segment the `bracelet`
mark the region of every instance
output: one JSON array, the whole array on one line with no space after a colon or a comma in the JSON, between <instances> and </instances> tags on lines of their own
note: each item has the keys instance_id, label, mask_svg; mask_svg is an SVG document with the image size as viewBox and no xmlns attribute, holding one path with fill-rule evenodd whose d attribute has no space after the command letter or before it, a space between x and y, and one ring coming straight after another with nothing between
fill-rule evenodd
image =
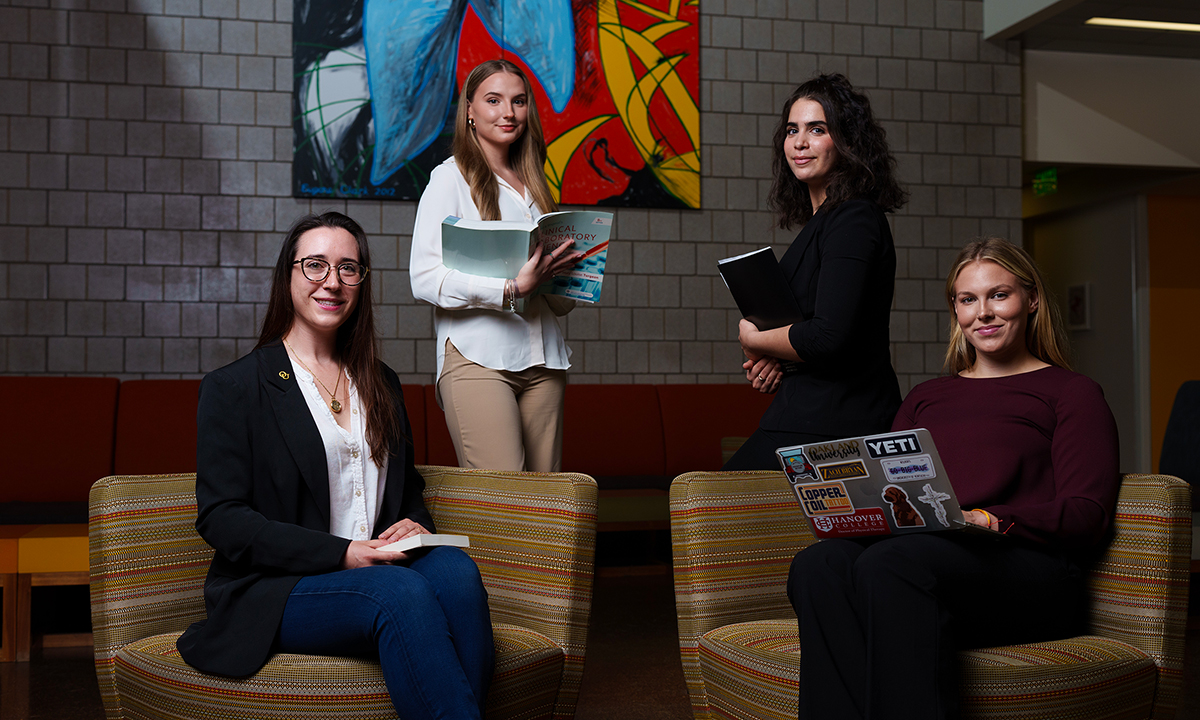
<instances>
[{"instance_id":1,"label":"bracelet","mask_svg":"<svg viewBox=\"0 0 1200 720\"><path fill-rule=\"evenodd\" d=\"M516 305L516 281L512 279L506 279L505 284L505 293L507 300L507 311L515 314L517 310Z\"/></svg>"},{"instance_id":2,"label":"bracelet","mask_svg":"<svg viewBox=\"0 0 1200 720\"><path fill-rule=\"evenodd\" d=\"M978 512L984 514L989 526L994 523L999 521L987 511L981 508L979 509L975 509L974 512Z\"/></svg>"}]
</instances>

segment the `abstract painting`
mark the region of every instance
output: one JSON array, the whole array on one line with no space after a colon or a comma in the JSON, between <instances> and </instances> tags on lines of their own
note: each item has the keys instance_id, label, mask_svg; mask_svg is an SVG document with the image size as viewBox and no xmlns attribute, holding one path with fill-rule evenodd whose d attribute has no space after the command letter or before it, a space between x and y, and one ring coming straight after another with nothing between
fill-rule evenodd
<instances>
[{"instance_id":1,"label":"abstract painting","mask_svg":"<svg viewBox=\"0 0 1200 720\"><path fill-rule=\"evenodd\" d=\"M299 197L418 199L432 169L449 155L459 87L474 65L499 56L517 63L530 76L546 136L548 155L545 171L552 190L562 204L694 208L700 206L698 0L359 0L355 2L299 0L295 5L293 194Z\"/></svg>"}]
</instances>

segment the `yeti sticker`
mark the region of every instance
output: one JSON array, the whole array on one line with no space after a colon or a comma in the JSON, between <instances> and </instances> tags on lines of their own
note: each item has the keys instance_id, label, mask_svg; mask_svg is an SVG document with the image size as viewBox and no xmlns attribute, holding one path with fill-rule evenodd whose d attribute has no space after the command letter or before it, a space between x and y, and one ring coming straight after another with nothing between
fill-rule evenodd
<instances>
[{"instance_id":1,"label":"yeti sticker","mask_svg":"<svg viewBox=\"0 0 1200 720\"><path fill-rule=\"evenodd\" d=\"M915 433L909 432L900 432L886 435L865 438L863 442L866 444L870 457L875 459L913 454L922 452L922 448Z\"/></svg>"}]
</instances>

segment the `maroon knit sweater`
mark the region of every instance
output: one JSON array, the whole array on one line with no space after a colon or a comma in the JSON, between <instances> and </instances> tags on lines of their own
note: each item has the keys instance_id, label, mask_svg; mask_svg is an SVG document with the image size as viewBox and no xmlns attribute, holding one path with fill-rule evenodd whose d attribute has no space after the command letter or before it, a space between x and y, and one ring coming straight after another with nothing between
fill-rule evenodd
<instances>
[{"instance_id":1,"label":"maroon knit sweater","mask_svg":"<svg viewBox=\"0 0 1200 720\"><path fill-rule=\"evenodd\" d=\"M1115 421L1099 385L1087 377L1055 366L1007 377L974 379L957 376L940 378L920 384L907 395L893 423L893 431L926 427L936 442L946 470L964 510L982 508L1000 519L1000 529L1013 535L1067 549L1082 549L1094 546L1104 537L1113 516L1120 479L1118 468L1119 448Z\"/></svg>"}]
</instances>

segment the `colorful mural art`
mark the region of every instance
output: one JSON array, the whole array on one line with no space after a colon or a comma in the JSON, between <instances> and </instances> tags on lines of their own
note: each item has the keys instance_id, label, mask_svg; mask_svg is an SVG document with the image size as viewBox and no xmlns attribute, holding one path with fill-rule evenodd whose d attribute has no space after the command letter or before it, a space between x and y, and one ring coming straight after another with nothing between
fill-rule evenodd
<instances>
[{"instance_id":1,"label":"colorful mural art","mask_svg":"<svg viewBox=\"0 0 1200 720\"><path fill-rule=\"evenodd\" d=\"M321 0L295 2L294 38L295 52L293 194L299 197L418 199L432 169L448 156L460 83L476 64L502 56L520 65L531 78L548 145L546 175L557 198L564 204L645 207L700 208L698 0L361 0L352 3Z\"/></svg>"}]
</instances>

